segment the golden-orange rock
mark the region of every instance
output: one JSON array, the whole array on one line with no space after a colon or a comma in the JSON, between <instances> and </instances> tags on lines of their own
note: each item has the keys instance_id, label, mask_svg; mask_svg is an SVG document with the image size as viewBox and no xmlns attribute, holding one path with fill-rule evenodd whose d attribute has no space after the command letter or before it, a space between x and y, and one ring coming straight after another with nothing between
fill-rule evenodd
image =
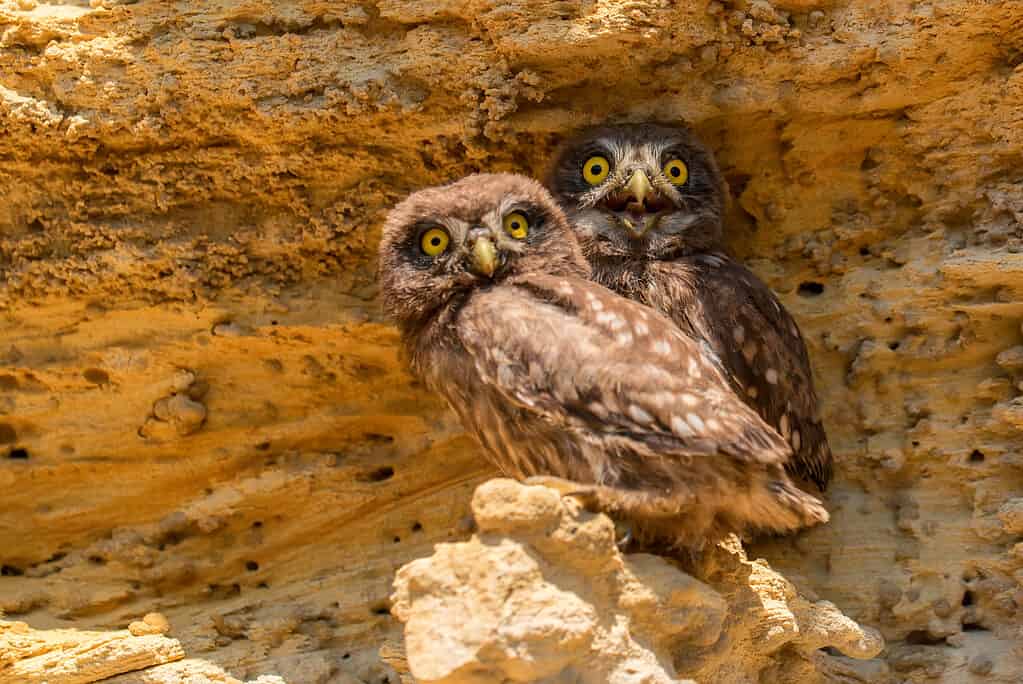
<instances>
[{"instance_id":1,"label":"golden-orange rock","mask_svg":"<svg viewBox=\"0 0 1023 684\"><path fill-rule=\"evenodd\" d=\"M882 631L889 648L875 659L789 655L793 625L811 624L781 588L758 614L764 643L784 645L778 655L748 648L736 666L744 673L777 664L771 681L956 682L965 677L1018 681L1023 571L1019 524L1023 376L1018 361L1023 315L1023 32L1021 3L767 0L737 2L453 0L89 2L0 1L0 612L33 628L118 631L149 611L166 615L187 659L155 668L151 677L324 682L394 678L402 626L388 611L395 570L472 535L470 504L476 484L494 475L442 405L406 375L376 301L373 258L383 212L407 191L481 169L540 174L553 145L571 126L607 120L688 120L715 151L730 186L729 245L778 292L806 336L838 467L827 501L832 522L796 538L760 541L748 550L808 602ZM760 577L754 561L718 562L689 575L732 605L753 605L739 578ZM578 563L612 562L596 544ZM518 522L494 520L493 534L511 534ZM679 676L702 676L680 661Z\"/></svg>"}]
</instances>

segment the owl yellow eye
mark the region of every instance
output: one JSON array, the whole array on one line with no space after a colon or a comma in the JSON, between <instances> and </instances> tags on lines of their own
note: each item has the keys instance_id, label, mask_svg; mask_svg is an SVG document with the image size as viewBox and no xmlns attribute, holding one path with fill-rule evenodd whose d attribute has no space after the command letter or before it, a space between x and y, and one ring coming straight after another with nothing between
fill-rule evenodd
<instances>
[{"instance_id":1,"label":"owl yellow eye","mask_svg":"<svg viewBox=\"0 0 1023 684\"><path fill-rule=\"evenodd\" d=\"M437 228L432 228L423 233L420 240L420 246L423 253L429 256L437 256L445 252L449 244L450 239L447 233L443 229Z\"/></svg>"},{"instance_id":2,"label":"owl yellow eye","mask_svg":"<svg viewBox=\"0 0 1023 684\"><path fill-rule=\"evenodd\" d=\"M685 184L688 178L688 169L685 163L678 159L673 159L666 163L663 169L664 174L672 184L677 186Z\"/></svg>"},{"instance_id":3,"label":"owl yellow eye","mask_svg":"<svg viewBox=\"0 0 1023 684\"><path fill-rule=\"evenodd\" d=\"M599 156L593 156L586 161L583 167L582 173L585 181L591 185L596 185L604 181L608 176L610 169L610 163L605 157Z\"/></svg>"},{"instance_id":4,"label":"owl yellow eye","mask_svg":"<svg viewBox=\"0 0 1023 684\"><path fill-rule=\"evenodd\" d=\"M527 219L521 212L513 212L504 217L503 223L504 230L512 237L519 240L525 239L529 231L529 224Z\"/></svg>"}]
</instances>

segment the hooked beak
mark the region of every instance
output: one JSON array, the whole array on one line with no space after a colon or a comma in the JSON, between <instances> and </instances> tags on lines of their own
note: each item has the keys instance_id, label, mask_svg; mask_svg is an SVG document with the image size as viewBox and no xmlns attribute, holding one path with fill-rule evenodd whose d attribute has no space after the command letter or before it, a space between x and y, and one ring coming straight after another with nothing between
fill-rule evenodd
<instances>
[{"instance_id":1,"label":"hooked beak","mask_svg":"<svg viewBox=\"0 0 1023 684\"><path fill-rule=\"evenodd\" d=\"M653 185L644 170L635 170L622 190L605 199L605 207L612 211L620 224L633 239L640 239L659 222L661 213L667 206L667 201Z\"/></svg>"},{"instance_id":2,"label":"hooked beak","mask_svg":"<svg viewBox=\"0 0 1023 684\"><path fill-rule=\"evenodd\" d=\"M472 260L471 269L474 273L484 276L488 278L492 278L498 266L498 256L496 248L493 241L488 237L480 237L473 244L471 255Z\"/></svg>"},{"instance_id":3,"label":"hooked beak","mask_svg":"<svg viewBox=\"0 0 1023 684\"><path fill-rule=\"evenodd\" d=\"M635 201L630 204L636 204L642 210L646 198L653 193L654 189L647 176L642 170L636 170L626 185L626 190Z\"/></svg>"}]
</instances>

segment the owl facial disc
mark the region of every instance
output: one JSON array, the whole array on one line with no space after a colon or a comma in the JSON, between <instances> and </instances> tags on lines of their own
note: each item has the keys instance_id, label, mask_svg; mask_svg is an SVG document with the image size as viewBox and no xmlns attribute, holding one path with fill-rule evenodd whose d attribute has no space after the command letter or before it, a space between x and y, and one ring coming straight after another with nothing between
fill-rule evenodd
<instances>
[{"instance_id":1,"label":"owl facial disc","mask_svg":"<svg viewBox=\"0 0 1023 684\"><path fill-rule=\"evenodd\" d=\"M580 238L591 264L643 258L665 260L718 248L721 244L726 196L724 182L709 150L684 126L652 124L625 124L584 129L564 142L555 154L548 172L548 183Z\"/></svg>"}]
</instances>

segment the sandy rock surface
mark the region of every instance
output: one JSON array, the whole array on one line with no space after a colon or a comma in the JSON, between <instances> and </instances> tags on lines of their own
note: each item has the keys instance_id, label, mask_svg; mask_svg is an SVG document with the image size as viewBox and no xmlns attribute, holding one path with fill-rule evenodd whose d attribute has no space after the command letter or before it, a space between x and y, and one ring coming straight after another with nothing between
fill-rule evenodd
<instances>
[{"instance_id":1,"label":"sandy rock surface","mask_svg":"<svg viewBox=\"0 0 1023 684\"><path fill-rule=\"evenodd\" d=\"M479 487L473 498L473 510L480 531L467 542L438 545L433 556L411 562L397 572L392 612L405 624L406 654L411 674L420 682L463 684L491 682L545 682L683 684L691 682L759 682L767 676L782 677L771 681L819 681L847 659L824 654L828 647L853 658L872 659L885 645L877 631L859 626L826 601L809 602L763 561L749 562L737 540L704 553L694 569L707 583L692 577L664 558L645 554L621 555L615 544L615 527L607 517L582 511L576 499L561 499L556 491L497 478ZM883 664L874 662L862 671L870 672Z\"/></svg>"},{"instance_id":2,"label":"sandy rock surface","mask_svg":"<svg viewBox=\"0 0 1023 684\"><path fill-rule=\"evenodd\" d=\"M475 485L494 475L442 406L406 375L375 300L373 253L386 207L409 190L481 169L540 173L553 144L573 125L606 120L686 119L714 148L730 185L729 246L780 294L806 336L839 468L828 499L832 522L797 538L762 542L749 549L811 605L826 601L855 623L880 629L888 646L876 660L828 659L835 669L813 668L826 682L1018 682L1023 676L1023 454L1023 4L980 0L766 0L682 3L665 0L477 0L249 1L0 0L0 612L35 629L120 630L152 611L166 615L190 665L198 681L397 682L402 625L389 612L394 571L446 542L470 543L469 505ZM744 599L727 588L700 576L728 605ZM742 669L773 680L751 659ZM598 592L588 605L612 605ZM757 649L734 646L748 660Z\"/></svg>"}]
</instances>

